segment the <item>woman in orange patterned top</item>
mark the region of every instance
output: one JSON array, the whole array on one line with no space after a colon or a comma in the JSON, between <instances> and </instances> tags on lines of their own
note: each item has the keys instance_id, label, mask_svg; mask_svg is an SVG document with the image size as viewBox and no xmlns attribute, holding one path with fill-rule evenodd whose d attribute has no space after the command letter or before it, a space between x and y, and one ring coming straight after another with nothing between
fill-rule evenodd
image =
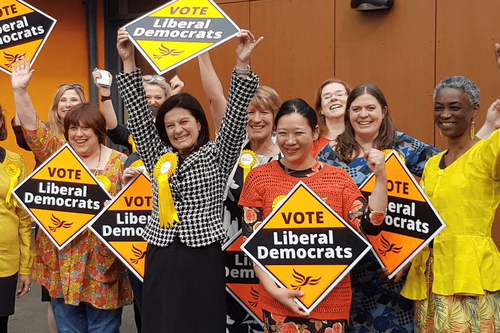
<instances>
[{"instance_id":1,"label":"woman in orange patterned top","mask_svg":"<svg viewBox=\"0 0 500 333\"><path fill-rule=\"evenodd\" d=\"M360 233L377 234L385 216L387 196L384 154L374 148L366 152L366 158L376 177L375 185L368 203L349 175L341 169L318 162L311 156L311 146L318 137L319 128L315 111L302 99L295 99L284 102L275 119L278 145L284 155L282 159L257 167L250 172L243 188L239 203L244 209L243 235L248 237L271 212L277 198L286 196L299 181L303 182L321 198L346 221ZM303 292L279 287L262 269L254 265L255 272L260 281L259 302L263 308L265 332L343 332L348 321L351 298L350 279L348 275L335 287L309 315L298 307L293 298L302 296Z\"/></svg>"},{"instance_id":2,"label":"woman in orange patterned top","mask_svg":"<svg viewBox=\"0 0 500 333\"><path fill-rule=\"evenodd\" d=\"M131 304L132 295L125 265L91 232L85 231L80 234L61 250L57 250L44 232L39 232L36 239L36 256L33 268L33 276L36 282L48 289L50 295L58 332L118 332L121 324L122 307L127 304ZM105 146L106 130L104 118L96 105L83 103L75 106L64 116L64 139L54 135L49 135L50 129L46 126L37 126L21 119L26 140L35 154L41 161L45 161L67 141L83 162L96 176L104 176L109 179L109 194L116 195L122 187L123 166L127 156ZM20 59L13 68L12 80L17 114L35 114L31 100L27 92L27 87L32 74L29 64Z\"/></svg>"}]
</instances>

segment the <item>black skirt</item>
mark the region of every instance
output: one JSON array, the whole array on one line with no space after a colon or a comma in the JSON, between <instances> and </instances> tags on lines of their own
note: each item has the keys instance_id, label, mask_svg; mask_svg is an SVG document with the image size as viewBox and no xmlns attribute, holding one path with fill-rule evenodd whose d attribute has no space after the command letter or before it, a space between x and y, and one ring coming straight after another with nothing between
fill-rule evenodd
<instances>
[{"instance_id":1,"label":"black skirt","mask_svg":"<svg viewBox=\"0 0 500 333\"><path fill-rule=\"evenodd\" d=\"M14 314L16 294L17 288L18 275L16 272L14 275L6 277L0 277L0 317L5 317Z\"/></svg>"},{"instance_id":2,"label":"black skirt","mask_svg":"<svg viewBox=\"0 0 500 333\"><path fill-rule=\"evenodd\" d=\"M224 258L219 242L203 247L188 247L177 239L167 247L157 247L148 243L147 251L142 303L142 333L154 332L177 333L181 332L186 333L221 333L225 332L226 310L225 279Z\"/></svg>"}]
</instances>

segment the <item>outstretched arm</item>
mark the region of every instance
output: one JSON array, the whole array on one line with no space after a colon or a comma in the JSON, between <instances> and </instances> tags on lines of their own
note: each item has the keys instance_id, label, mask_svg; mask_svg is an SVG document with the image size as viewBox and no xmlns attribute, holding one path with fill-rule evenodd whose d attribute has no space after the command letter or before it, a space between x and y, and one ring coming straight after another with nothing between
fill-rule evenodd
<instances>
[{"instance_id":1,"label":"outstretched arm","mask_svg":"<svg viewBox=\"0 0 500 333\"><path fill-rule=\"evenodd\" d=\"M198 57L198 60L203 88L209 100L210 111L216 131L218 131L223 118L226 106L226 100L224 96L222 83L220 81L211 62L208 52L206 52Z\"/></svg>"},{"instance_id":2,"label":"outstretched arm","mask_svg":"<svg viewBox=\"0 0 500 333\"><path fill-rule=\"evenodd\" d=\"M14 95L14 99L16 112L16 115L23 127L27 130L37 130L37 114L27 90L30 81L34 72L30 65L30 58L26 59L22 57L15 62L12 66L11 83Z\"/></svg>"},{"instance_id":3,"label":"outstretched arm","mask_svg":"<svg viewBox=\"0 0 500 333\"><path fill-rule=\"evenodd\" d=\"M492 105L489 107L486 118L485 123L481 128L476 134L477 137L481 139L486 139L490 136L492 132L499 128L500 128L500 113L497 109L496 104L497 106L497 101L494 101ZM497 65L500 70L500 44L496 43L494 44L495 51L495 57Z\"/></svg>"},{"instance_id":4,"label":"outstretched arm","mask_svg":"<svg viewBox=\"0 0 500 333\"><path fill-rule=\"evenodd\" d=\"M97 79L101 79L101 74L99 70L95 68L92 73L94 83L98 89L99 93L101 97L102 105L102 113L105 119L106 123L106 130L115 129L118 125L116 114L112 103L111 96L111 91L110 86L104 86L97 83ZM108 71L109 80L111 86L113 78L112 75Z\"/></svg>"}]
</instances>

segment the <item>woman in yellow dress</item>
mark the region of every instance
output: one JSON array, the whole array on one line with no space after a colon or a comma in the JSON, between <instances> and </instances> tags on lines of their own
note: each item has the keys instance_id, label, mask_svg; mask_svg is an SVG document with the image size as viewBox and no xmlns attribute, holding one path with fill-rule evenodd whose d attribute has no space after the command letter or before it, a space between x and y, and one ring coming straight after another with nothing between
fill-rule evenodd
<instances>
[{"instance_id":1,"label":"woman in yellow dress","mask_svg":"<svg viewBox=\"0 0 500 333\"><path fill-rule=\"evenodd\" d=\"M479 140L474 133L474 120L479 110L479 90L474 82L464 76L455 76L444 79L436 86L434 94L434 120L442 136L448 139L448 149L429 159L425 167L422 179L424 191L446 224L446 228L434 239L433 243L414 258L402 295L415 301L415 332L498 332L500 328L500 254L491 237L491 231L500 198L500 130L495 131L487 140ZM490 106L500 113L500 99Z\"/></svg>"}]
</instances>

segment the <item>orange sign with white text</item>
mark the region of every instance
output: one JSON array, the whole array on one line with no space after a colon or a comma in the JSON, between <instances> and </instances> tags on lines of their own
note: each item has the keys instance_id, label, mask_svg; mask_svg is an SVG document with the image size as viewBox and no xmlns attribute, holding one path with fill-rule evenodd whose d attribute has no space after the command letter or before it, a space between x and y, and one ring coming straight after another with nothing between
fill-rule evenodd
<instances>
[{"instance_id":1,"label":"orange sign with white text","mask_svg":"<svg viewBox=\"0 0 500 333\"><path fill-rule=\"evenodd\" d=\"M13 63L21 57L30 58L34 62L43 45L47 39L56 22L56 20L21 0L0 0L0 69L10 75Z\"/></svg>"},{"instance_id":2,"label":"orange sign with white text","mask_svg":"<svg viewBox=\"0 0 500 333\"><path fill-rule=\"evenodd\" d=\"M310 313L333 288L337 285L354 266L371 248L368 242L348 224L318 196L302 182L299 182L240 248L281 287L304 292L304 296L294 299L305 312Z\"/></svg>"},{"instance_id":3,"label":"orange sign with white text","mask_svg":"<svg viewBox=\"0 0 500 333\"><path fill-rule=\"evenodd\" d=\"M142 237L145 227L150 218L152 203L152 195L150 179L143 173L142 173L127 184L95 219L90 228L107 247L142 281L144 276L144 271L147 243Z\"/></svg>"},{"instance_id":4,"label":"orange sign with white text","mask_svg":"<svg viewBox=\"0 0 500 333\"><path fill-rule=\"evenodd\" d=\"M101 187L100 183L71 148L68 144L65 144L12 191L18 201L40 226L58 249L61 249L88 227L92 219L101 211L105 202L111 198L106 190Z\"/></svg>"},{"instance_id":5,"label":"orange sign with white text","mask_svg":"<svg viewBox=\"0 0 500 333\"><path fill-rule=\"evenodd\" d=\"M443 222L397 153L393 150L386 158L386 166L388 197L388 203L387 214L380 234L376 236L366 235L373 248L373 252L382 266L387 268L390 272L389 279L394 276L445 227ZM367 198L373 190L375 179L373 173L360 187L361 191Z\"/></svg>"}]
</instances>

